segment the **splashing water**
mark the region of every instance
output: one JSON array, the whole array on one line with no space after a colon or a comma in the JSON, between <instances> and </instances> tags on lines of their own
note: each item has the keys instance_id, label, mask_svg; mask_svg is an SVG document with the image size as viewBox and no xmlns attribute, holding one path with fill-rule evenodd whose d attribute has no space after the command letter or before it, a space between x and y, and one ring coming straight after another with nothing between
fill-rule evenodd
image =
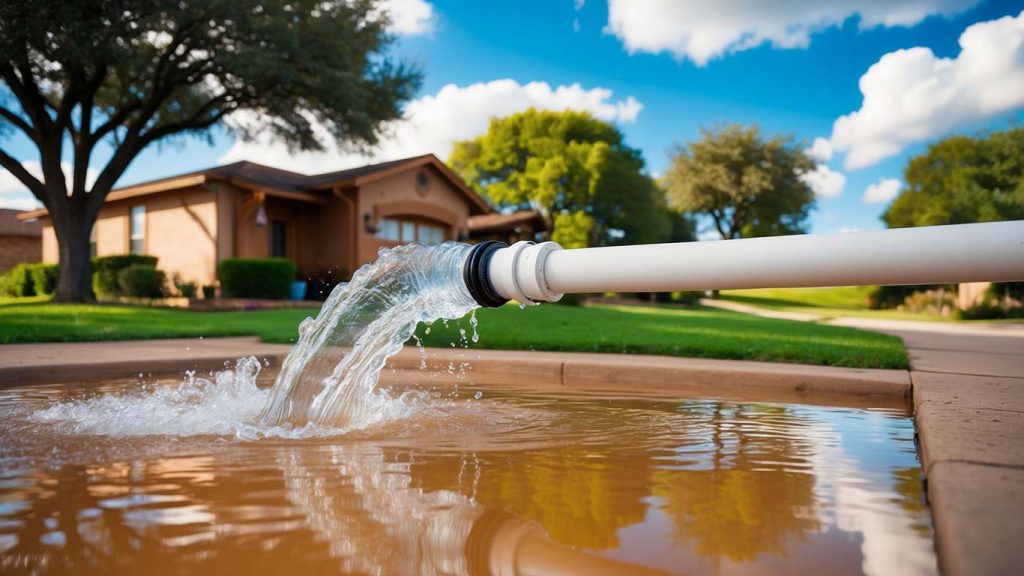
<instances>
[{"instance_id":1,"label":"splashing water","mask_svg":"<svg viewBox=\"0 0 1024 576\"><path fill-rule=\"evenodd\" d=\"M378 260L358 270L348 285L333 292L316 319L302 323L299 341L286 359L272 391L272 397L261 417L262 424L270 426L302 426L309 423L340 428L379 421L385 416L391 398L387 392L377 389L379 374L387 359L397 353L412 335L419 322L460 318L478 306L465 287L462 277L462 262L471 247L456 243L446 243L434 247L412 244L382 251Z\"/></svg>"},{"instance_id":2,"label":"splashing water","mask_svg":"<svg viewBox=\"0 0 1024 576\"><path fill-rule=\"evenodd\" d=\"M177 387L146 388L126 395L101 395L89 399L58 403L31 415L30 421L52 425L69 433L122 436L215 434L249 438L270 436L292 438L338 434L409 415L422 407L422 396L410 391L397 397L377 387L380 373L389 357L394 356L413 335L418 323L460 318L477 307L462 280L462 264L471 246L450 241L434 247L412 244L381 250L377 260L360 268L348 284L336 287L315 318L308 318L299 325L299 340L287 357L272 389L262 391L255 385L261 366L257 358L241 358L232 370L221 371L208 380L191 374Z\"/></svg>"}]
</instances>

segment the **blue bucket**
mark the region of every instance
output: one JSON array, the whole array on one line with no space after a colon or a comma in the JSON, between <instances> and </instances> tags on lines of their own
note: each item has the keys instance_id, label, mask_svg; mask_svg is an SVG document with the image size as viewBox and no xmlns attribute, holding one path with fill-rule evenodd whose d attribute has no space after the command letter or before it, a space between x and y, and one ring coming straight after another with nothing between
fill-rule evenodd
<instances>
[{"instance_id":1,"label":"blue bucket","mask_svg":"<svg viewBox=\"0 0 1024 576\"><path fill-rule=\"evenodd\" d=\"M307 282L299 280L291 283L290 290L290 299L297 301L304 300L307 288Z\"/></svg>"}]
</instances>

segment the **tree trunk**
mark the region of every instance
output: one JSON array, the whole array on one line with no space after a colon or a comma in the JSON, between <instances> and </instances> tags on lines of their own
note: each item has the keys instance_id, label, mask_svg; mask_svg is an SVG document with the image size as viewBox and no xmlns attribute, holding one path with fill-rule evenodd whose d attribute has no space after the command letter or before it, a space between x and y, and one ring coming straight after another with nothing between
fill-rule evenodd
<instances>
[{"instance_id":1,"label":"tree trunk","mask_svg":"<svg viewBox=\"0 0 1024 576\"><path fill-rule=\"evenodd\" d=\"M58 244L60 269L59 280L54 301L61 302L94 302L95 298L92 288L92 267L90 249L90 238L93 220L84 214L85 210L71 210L62 218L52 219Z\"/></svg>"}]
</instances>

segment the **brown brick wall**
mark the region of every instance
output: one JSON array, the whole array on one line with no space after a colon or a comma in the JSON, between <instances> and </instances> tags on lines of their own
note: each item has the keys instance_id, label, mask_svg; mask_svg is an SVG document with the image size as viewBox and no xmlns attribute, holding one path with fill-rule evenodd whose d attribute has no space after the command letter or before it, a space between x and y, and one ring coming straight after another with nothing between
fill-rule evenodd
<instances>
[{"instance_id":1,"label":"brown brick wall","mask_svg":"<svg viewBox=\"0 0 1024 576\"><path fill-rule=\"evenodd\" d=\"M41 261L42 253L42 245L40 237L13 236L0 235L0 271L9 269L20 263L27 262L37 262Z\"/></svg>"}]
</instances>

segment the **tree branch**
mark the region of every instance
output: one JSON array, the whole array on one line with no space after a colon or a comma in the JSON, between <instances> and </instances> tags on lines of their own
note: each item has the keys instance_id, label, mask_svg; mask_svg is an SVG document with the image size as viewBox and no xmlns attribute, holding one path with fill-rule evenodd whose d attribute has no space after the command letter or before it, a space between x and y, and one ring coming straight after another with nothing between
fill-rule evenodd
<instances>
[{"instance_id":1,"label":"tree branch","mask_svg":"<svg viewBox=\"0 0 1024 576\"><path fill-rule=\"evenodd\" d=\"M40 200L46 203L45 190L43 183L29 173L20 162L5 152L4 150L0 149L0 165L16 177L20 181Z\"/></svg>"},{"instance_id":2,"label":"tree branch","mask_svg":"<svg viewBox=\"0 0 1024 576\"><path fill-rule=\"evenodd\" d=\"M32 140L35 141L36 137L35 131L33 127L21 117L4 107L0 106L0 116L2 116L12 124L16 126Z\"/></svg>"}]
</instances>

